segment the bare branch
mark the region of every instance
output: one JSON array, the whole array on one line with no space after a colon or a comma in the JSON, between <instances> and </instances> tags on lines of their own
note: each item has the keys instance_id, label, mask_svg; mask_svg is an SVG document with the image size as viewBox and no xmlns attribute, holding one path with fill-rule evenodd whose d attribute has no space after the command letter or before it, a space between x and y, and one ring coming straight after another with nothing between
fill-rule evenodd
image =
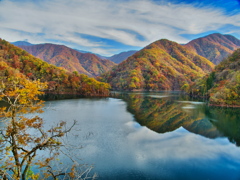
<instances>
[{"instance_id":1,"label":"bare branch","mask_svg":"<svg viewBox=\"0 0 240 180\"><path fill-rule=\"evenodd\" d=\"M27 152L30 152L25 149L21 147L17 147L17 149L19 149L23 151L24 152L29 153Z\"/></svg>"}]
</instances>

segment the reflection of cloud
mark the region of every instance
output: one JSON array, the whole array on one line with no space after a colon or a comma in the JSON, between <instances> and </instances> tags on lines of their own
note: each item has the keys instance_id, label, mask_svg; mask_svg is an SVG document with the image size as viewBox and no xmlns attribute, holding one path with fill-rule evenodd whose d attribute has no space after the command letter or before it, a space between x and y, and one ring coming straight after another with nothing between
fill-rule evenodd
<instances>
[{"instance_id":1,"label":"reflection of cloud","mask_svg":"<svg viewBox=\"0 0 240 180\"><path fill-rule=\"evenodd\" d=\"M189 101L177 101L184 104L182 107L182 109L187 111L192 109L196 109L198 104L199 105L205 104L205 102L201 102Z\"/></svg>"},{"instance_id":2,"label":"reflection of cloud","mask_svg":"<svg viewBox=\"0 0 240 180\"><path fill-rule=\"evenodd\" d=\"M182 109L195 109L196 107L192 105L186 105L188 106L183 106Z\"/></svg>"},{"instance_id":3,"label":"reflection of cloud","mask_svg":"<svg viewBox=\"0 0 240 180\"><path fill-rule=\"evenodd\" d=\"M184 172L183 176L190 175L189 168L198 173L202 172L203 179L210 174L214 177L208 179L220 179L215 176L220 176L226 174L234 172L240 167L240 149L229 142L226 138L216 139L209 139L189 132L182 127L172 132L159 134L144 127L133 121L133 116L126 111L126 103L120 100L110 98L107 100L102 100L96 101L87 99L58 101L53 101L53 106L57 108L55 112L46 110L45 115L50 116L50 119L63 119L63 115L68 114L68 119L77 119L79 127L76 127L76 129L82 128L77 138L71 138L69 135L69 141L82 144L85 147L76 153L87 163L96 165L94 170L100 174L105 171L108 175L119 170L122 174L134 170L144 173L164 177L161 179L179 179L178 174ZM93 131L93 135L87 139L80 138L85 134L88 134Z\"/></svg>"},{"instance_id":4,"label":"reflection of cloud","mask_svg":"<svg viewBox=\"0 0 240 180\"><path fill-rule=\"evenodd\" d=\"M161 98L170 97L170 95L149 95L149 97L156 98Z\"/></svg>"},{"instance_id":5,"label":"reflection of cloud","mask_svg":"<svg viewBox=\"0 0 240 180\"><path fill-rule=\"evenodd\" d=\"M202 161L206 160L208 161L213 160L217 160L224 157L221 156L224 154L230 159L236 159L236 154L240 153L240 149L236 148L234 144L229 143L228 138L221 138L214 140L202 137L202 136L191 133L182 127L172 132L161 134L155 132L150 130L146 127L142 127L137 123L135 122L127 123L128 127L132 129L131 133L127 134L127 140L129 141L130 147L128 145L128 150L131 146L132 150L132 153L136 155L136 161L138 161L140 157L145 157L144 159L147 161L151 161L153 159L165 159L183 160L187 161L190 159L194 159L198 161ZM240 163L240 157L236 160ZM143 158L140 158L141 163Z\"/></svg>"},{"instance_id":6,"label":"reflection of cloud","mask_svg":"<svg viewBox=\"0 0 240 180\"><path fill-rule=\"evenodd\" d=\"M102 0L104 1L93 0L89 1L81 0L74 0L70 2L63 0L56 1L52 0L36 1L15 1L5 0L0 2L0 29L2 37L10 41L29 39L30 42L36 43L45 42L50 40L61 41L65 38L65 41L72 41L80 46L90 48L100 44L102 49L109 45L107 40L112 40L126 45L142 47L160 38L167 38L184 44L188 40L184 38L180 34L197 34L213 30L217 30L227 24L230 25L240 26L239 19L239 14L228 16L224 14L221 10L208 7L203 7L197 8L192 5L164 3L157 4L156 2L148 0L116 1ZM76 33L86 34L94 37L98 37L102 38L104 42L100 42L77 36Z\"/></svg>"},{"instance_id":7,"label":"reflection of cloud","mask_svg":"<svg viewBox=\"0 0 240 180\"><path fill-rule=\"evenodd\" d=\"M205 102L193 101L179 101L177 102L184 103L197 105L200 104L205 104Z\"/></svg>"}]
</instances>

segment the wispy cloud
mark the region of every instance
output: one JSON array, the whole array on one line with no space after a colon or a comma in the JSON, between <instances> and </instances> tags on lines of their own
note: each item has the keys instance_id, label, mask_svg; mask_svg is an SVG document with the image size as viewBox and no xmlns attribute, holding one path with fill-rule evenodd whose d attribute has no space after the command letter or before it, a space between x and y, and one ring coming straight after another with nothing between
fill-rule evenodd
<instances>
[{"instance_id":1,"label":"wispy cloud","mask_svg":"<svg viewBox=\"0 0 240 180\"><path fill-rule=\"evenodd\" d=\"M228 15L222 9L206 5L197 8L195 4L183 3L178 4L168 3L171 1L162 1L159 3L149 0L129 0L123 1L105 0L101 1L95 0L88 1L82 0L73 0L69 1L61 0L46 0L40 1L26 0L20 1L2 0L0 3L0 29L1 37L7 40L12 41L27 39L31 42L36 43L42 43L48 41L71 42L74 48L80 48L91 51L105 52L105 54L111 54L112 51L120 48L109 44L109 40L116 41L123 45L138 47L142 47L158 39L165 38L176 41L180 43L184 43L190 40L183 37L182 34L198 34L210 31L219 31L223 33L238 33L236 29L240 27L240 14ZM76 35L77 33L102 38L101 42ZM234 25L235 30L224 29L225 25Z\"/></svg>"}]
</instances>

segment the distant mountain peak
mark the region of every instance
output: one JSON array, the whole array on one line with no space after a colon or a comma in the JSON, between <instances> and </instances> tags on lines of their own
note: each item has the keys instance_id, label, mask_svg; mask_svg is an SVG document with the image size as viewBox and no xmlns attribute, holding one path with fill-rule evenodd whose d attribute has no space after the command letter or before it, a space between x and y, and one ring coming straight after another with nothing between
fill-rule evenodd
<instances>
[{"instance_id":1,"label":"distant mountain peak","mask_svg":"<svg viewBox=\"0 0 240 180\"><path fill-rule=\"evenodd\" d=\"M122 52L120 53L107 58L108 59L118 64L125 60L130 56L136 53L138 51L133 50Z\"/></svg>"},{"instance_id":2,"label":"distant mountain peak","mask_svg":"<svg viewBox=\"0 0 240 180\"><path fill-rule=\"evenodd\" d=\"M195 39L191 41L185 45L184 46L188 49L208 59L214 63L214 64L218 64L235 50L239 48L240 48L240 40L235 37L231 35L224 35L219 33L215 33L199 38Z\"/></svg>"},{"instance_id":3,"label":"distant mountain peak","mask_svg":"<svg viewBox=\"0 0 240 180\"><path fill-rule=\"evenodd\" d=\"M18 41L10 43L13 44L16 46L30 46L35 44L32 44L26 41Z\"/></svg>"}]
</instances>

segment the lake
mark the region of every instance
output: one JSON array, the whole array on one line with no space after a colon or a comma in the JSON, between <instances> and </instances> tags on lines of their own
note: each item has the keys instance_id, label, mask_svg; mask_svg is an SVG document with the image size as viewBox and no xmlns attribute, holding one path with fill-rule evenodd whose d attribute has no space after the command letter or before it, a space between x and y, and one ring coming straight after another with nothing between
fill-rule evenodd
<instances>
[{"instance_id":1,"label":"lake","mask_svg":"<svg viewBox=\"0 0 240 180\"><path fill-rule=\"evenodd\" d=\"M240 179L240 109L212 107L208 107L205 103L191 99L177 93L115 93L112 97L106 98L89 98L47 101L45 112L41 115L45 120L49 126L62 120L70 124L76 119L77 124L68 136L68 140L70 144L79 145L84 148L74 150L73 152L80 163L85 163L94 166L93 172L98 174L98 179L105 180L145 180L164 179L168 180L181 179L200 179L219 180L223 179L234 180ZM63 158L62 161L66 163L69 162Z\"/></svg>"}]
</instances>

